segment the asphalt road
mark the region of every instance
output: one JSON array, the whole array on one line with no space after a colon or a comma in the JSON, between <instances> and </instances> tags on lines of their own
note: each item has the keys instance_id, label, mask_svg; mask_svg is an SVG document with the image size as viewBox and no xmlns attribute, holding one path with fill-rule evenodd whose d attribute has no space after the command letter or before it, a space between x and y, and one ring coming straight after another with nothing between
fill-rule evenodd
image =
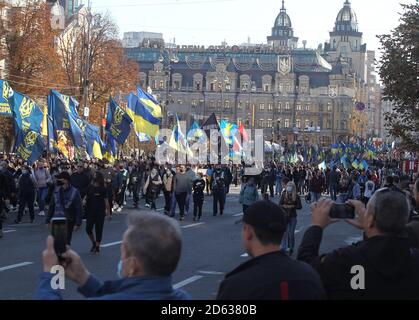
<instances>
[{"instance_id":1,"label":"asphalt road","mask_svg":"<svg viewBox=\"0 0 419 320\"><path fill-rule=\"evenodd\" d=\"M194 299L215 300L219 285L225 274L244 262L248 259L241 245L241 225L236 223L241 217L242 211L241 206L238 202L238 188L232 188L231 193L227 196L226 207L224 216L212 217L212 197L206 197L204 207L204 216L200 223L193 222L191 212L181 224L183 235L183 248L181 260L177 270L173 276L173 283L176 288L182 288L191 294ZM15 213L11 213L4 229L4 237L0 241L0 300L19 300L32 299L34 294L39 274L42 270L41 253L45 246L45 241L50 230L43 224L44 218L37 217L35 224L25 224L29 220L29 216L24 216L22 225L14 225ZM73 235L72 248L79 253L88 269L100 278L106 280L116 279L117 266L120 255L120 243L122 235L126 227L126 214L133 210L128 207L120 213L115 215L111 222L105 222L104 236L100 255L91 255L90 250L90 242L83 228ZM340 222L326 229L321 249L323 253L337 248L358 241L361 237L361 233L344 222ZM298 247L305 230L310 224L310 214L308 206L304 203L304 208L299 213L296 231L296 243ZM66 281L66 289L61 292L64 299L84 299L78 293L75 285L70 281ZM163 197L159 197L157 208L163 208ZM279 201L276 197L273 201Z\"/></svg>"}]
</instances>

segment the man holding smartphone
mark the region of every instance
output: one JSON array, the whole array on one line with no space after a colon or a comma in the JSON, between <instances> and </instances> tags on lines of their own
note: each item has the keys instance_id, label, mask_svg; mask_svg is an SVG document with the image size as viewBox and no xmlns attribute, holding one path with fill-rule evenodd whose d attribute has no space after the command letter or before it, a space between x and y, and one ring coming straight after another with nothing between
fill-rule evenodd
<instances>
[{"instance_id":1,"label":"man holding smartphone","mask_svg":"<svg viewBox=\"0 0 419 320\"><path fill-rule=\"evenodd\" d=\"M49 208L48 214L46 220L46 224L50 224L52 218L57 217L65 217L67 220L67 244L70 245L73 231L77 231L82 226L82 200L79 191L70 184L71 177L69 173L64 171L56 176L57 186L54 191Z\"/></svg>"}]
</instances>

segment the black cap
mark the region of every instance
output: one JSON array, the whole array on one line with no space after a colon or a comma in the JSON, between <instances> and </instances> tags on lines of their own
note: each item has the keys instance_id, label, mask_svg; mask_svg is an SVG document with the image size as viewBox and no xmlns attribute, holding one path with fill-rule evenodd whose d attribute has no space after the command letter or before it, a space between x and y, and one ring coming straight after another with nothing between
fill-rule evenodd
<instances>
[{"instance_id":1,"label":"black cap","mask_svg":"<svg viewBox=\"0 0 419 320\"><path fill-rule=\"evenodd\" d=\"M274 203L273 202L264 200L265 201L259 201L250 206L244 214L243 218L243 222L254 227L258 229L275 232L285 232L287 225L287 221L286 214L282 208Z\"/></svg>"},{"instance_id":2,"label":"black cap","mask_svg":"<svg viewBox=\"0 0 419 320\"><path fill-rule=\"evenodd\" d=\"M71 178L69 173L66 171L64 171L62 172L56 176L56 179L61 180L61 179L65 180L70 181Z\"/></svg>"}]
</instances>

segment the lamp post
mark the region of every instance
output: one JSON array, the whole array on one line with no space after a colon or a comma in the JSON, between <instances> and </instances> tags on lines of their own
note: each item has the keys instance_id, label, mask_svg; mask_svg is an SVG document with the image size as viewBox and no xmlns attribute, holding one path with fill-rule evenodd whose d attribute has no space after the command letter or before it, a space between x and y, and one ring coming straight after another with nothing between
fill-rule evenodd
<instances>
[{"instance_id":1,"label":"lamp post","mask_svg":"<svg viewBox=\"0 0 419 320\"><path fill-rule=\"evenodd\" d=\"M224 101L224 90L226 89L226 85L229 84L230 78L229 80L228 73L225 71L221 71L219 72L218 73L216 79L217 84L221 94L221 104L220 117L220 121L222 120L223 116L224 106L225 108Z\"/></svg>"},{"instance_id":2,"label":"lamp post","mask_svg":"<svg viewBox=\"0 0 419 320\"><path fill-rule=\"evenodd\" d=\"M172 63L178 63L179 59L177 55L171 51L167 49L163 48L160 53L160 57L159 57L158 61L163 64L165 74L166 78L166 90L165 94L166 94L164 103L163 118L163 127L166 128L167 126L167 122L168 118L167 114L168 110L170 91L170 82L172 67ZM167 61L167 65L165 67L164 62ZM166 60L164 55L166 54L167 58Z\"/></svg>"}]
</instances>

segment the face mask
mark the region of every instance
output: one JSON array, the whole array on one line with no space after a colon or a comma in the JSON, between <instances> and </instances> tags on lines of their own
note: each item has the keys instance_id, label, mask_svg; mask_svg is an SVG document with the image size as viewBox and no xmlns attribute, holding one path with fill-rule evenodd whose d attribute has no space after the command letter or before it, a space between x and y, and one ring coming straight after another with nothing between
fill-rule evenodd
<instances>
[{"instance_id":1,"label":"face mask","mask_svg":"<svg viewBox=\"0 0 419 320\"><path fill-rule=\"evenodd\" d=\"M64 184L65 183L61 180L57 180L56 185L59 186L63 186Z\"/></svg>"},{"instance_id":2,"label":"face mask","mask_svg":"<svg viewBox=\"0 0 419 320\"><path fill-rule=\"evenodd\" d=\"M287 187L286 191L289 193L292 193L293 189L292 187Z\"/></svg>"}]
</instances>

